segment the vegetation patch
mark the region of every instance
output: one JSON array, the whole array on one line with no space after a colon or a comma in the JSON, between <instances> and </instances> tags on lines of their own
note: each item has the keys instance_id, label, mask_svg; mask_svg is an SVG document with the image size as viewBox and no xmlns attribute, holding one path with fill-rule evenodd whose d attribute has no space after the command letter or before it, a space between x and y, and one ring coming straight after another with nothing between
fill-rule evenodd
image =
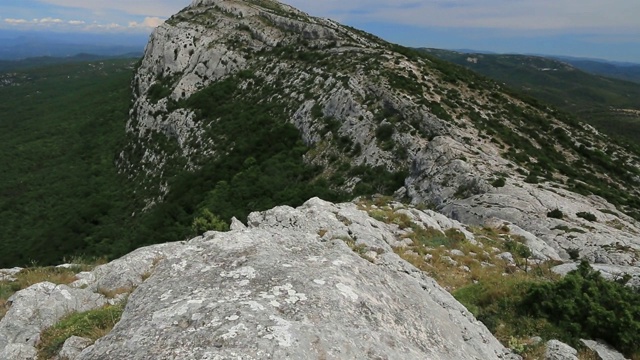
<instances>
[{"instance_id":1,"label":"vegetation patch","mask_svg":"<svg viewBox=\"0 0 640 360\"><path fill-rule=\"evenodd\" d=\"M506 180L504 177L500 177L492 182L492 186L497 188L504 187L506 184Z\"/></svg>"},{"instance_id":2,"label":"vegetation patch","mask_svg":"<svg viewBox=\"0 0 640 360\"><path fill-rule=\"evenodd\" d=\"M552 218L559 219L563 219L564 215L562 211L561 210L556 208L557 209L552 210L547 213L547 217Z\"/></svg>"},{"instance_id":3,"label":"vegetation patch","mask_svg":"<svg viewBox=\"0 0 640 360\"><path fill-rule=\"evenodd\" d=\"M51 359L55 357L60 350L67 339L73 336L77 336L87 338L94 341L108 334L111 330L119 321L124 310L124 302L117 305L108 305L104 307L86 312L70 314L51 327L43 331L40 336L40 341L37 347L39 359Z\"/></svg>"},{"instance_id":4,"label":"vegetation patch","mask_svg":"<svg viewBox=\"0 0 640 360\"><path fill-rule=\"evenodd\" d=\"M577 270L571 272L561 280L556 282L543 282L531 285L527 291L522 303L526 315L544 319L561 330L561 340L569 342L575 346L580 338L597 339L603 339L626 355L634 358L640 358L640 294L628 287L624 286L624 281L616 282L605 280L598 271L593 270L587 262L583 260Z\"/></svg>"},{"instance_id":5,"label":"vegetation patch","mask_svg":"<svg viewBox=\"0 0 640 360\"><path fill-rule=\"evenodd\" d=\"M576 216L584 219L591 222L595 222L597 221L597 217L593 214L588 212L580 212L576 213Z\"/></svg>"}]
</instances>

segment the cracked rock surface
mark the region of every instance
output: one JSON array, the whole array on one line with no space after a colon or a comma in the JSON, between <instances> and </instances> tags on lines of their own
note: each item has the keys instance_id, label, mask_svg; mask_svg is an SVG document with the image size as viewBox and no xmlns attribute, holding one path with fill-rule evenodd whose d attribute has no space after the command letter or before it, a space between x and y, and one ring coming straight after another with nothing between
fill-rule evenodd
<instances>
[{"instance_id":1,"label":"cracked rock surface","mask_svg":"<svg viewBox=\"0 0 640 360\"><path fill-rule=\"evenodd\" d=\"M175 243L179 251L165 245L162 258L155 266L150 277L130 295L123 317L110 334L84 350L77 358L82 360L114 358L145 359L312 359L316 358L341 359L387 358L392 359L494 359L517 358L501 345L485 327L433 280L398 257L387 243L397 236L398 227L377 221L352 203L335 204L313 199L296 209L284 206L249 216L247 228L237 225L237 229L226 233L210 232L184 243ZM376 261L367 260L354 251L344 242L343 237L349 237L376 251Z\"/></svg>"}]
</instances>

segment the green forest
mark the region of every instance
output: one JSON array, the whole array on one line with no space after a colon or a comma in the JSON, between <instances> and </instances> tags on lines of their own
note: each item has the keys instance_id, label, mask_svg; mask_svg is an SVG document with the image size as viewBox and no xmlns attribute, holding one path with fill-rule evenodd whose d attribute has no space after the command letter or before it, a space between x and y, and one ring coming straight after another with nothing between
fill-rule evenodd
<instances>
[{"instance_id":1,"label":"green forest","mask_svg":"<svg viewBox=\"0 0 640 360\"><path fill-rule=\"evenodd\" d=\"M0 75L7 85L0 87L0 135L2 172L0 176L0 230L1 238L0 267L56 264L74 257L118 257L144 245L188 239L208 228L225 228L233 216L245 220L250 211L265 210L283 204L297 206L315 195L331 201L347 200L381 186L391 190L400 187L404 177L377 171L365 177L353 193L348 194L332 190L328 180L318 176L321 169L303 162L303 156L308 150L301 140L299 132L282 117L281 105L276 102L261 103L255 99L242 99L236 88L239 78L233 77L210 86L179 106L195 109L201 118L219 118L210 133L229 135L217 139L219 146L230 149L225 156L205 161L196 172L180 171L176 166L169 185L171 190L164 200L146 212L140 212L148 195L123 174L119 174L116 164L119 152L126 146L128 139L125 130L130 104L130 86L136 59L56 64L13 71ZM169 139L162 143L169 148L176 145ZM253 136L244 136L249 130Z\"/></svg>"}]
</instances>

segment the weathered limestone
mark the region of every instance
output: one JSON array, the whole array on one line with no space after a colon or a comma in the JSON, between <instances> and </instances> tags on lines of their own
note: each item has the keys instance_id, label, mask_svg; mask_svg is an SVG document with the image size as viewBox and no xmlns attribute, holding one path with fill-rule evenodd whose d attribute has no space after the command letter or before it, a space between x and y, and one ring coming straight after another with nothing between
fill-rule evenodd
<instances>
[{"instance_id":1,"label":"weathered limestone","mask_svg":"<svg viewBox=\"0 0 640 360\"><path fill-rule=\"evenodd\" d=\"M600 360L628 360L624 356L614 349L607 344L602 342L591 340L586 340L582 339L581 342L587 347L595 352Z\"/></svg>"},{"instance_id":2,"label":"weathered limestone","mask_svg":"<svg viewBox=\"0 0 640 360\"><path fill-rule=\"evenodd\" d=\"M577 350L566 344L557 340L551 340L546 343L545 360L578 360L577 354Z\"/></svg>"},{"instance_id":3,"label":"weathered limestone","mask_svg":"<svg viewBox=\"0 0 640 360\"><path fill-rule=\"evenodd\" d=\"M282 358L300 359L313 358L341 359L379 358L488 359L513 358L474 317L440 286L394 254L387 243L399 229L372 219L353 204L333 204L314 198L299 208L278 207L266 212L250 214L247 228L224 233L211 232L180 245L180 251L166 251L149 278L131 294L122 319L110 334L82 352L77 359L131 358L140 359L188 358L199 359L221 359L235 357L247 359ZM348 236L376 249L377 259L376 265L353 252L345 243L341 236Z\"/></svg>"},{"instance_id":4,"label":"weathered limestone","mask_svg":"<svg viewBox=\"0 0 640 360\"><path fill-rule=\"evenodd\" d=\"M14 294L7 300L11 305L7 313L0 321L0 359L29 359L35 351L34 347L38 343L41 331L55 324L60 318L73 312L81 312L90 310L106 304L106 300L104 296L85 289L77 289L62 285L57 285L47 282L43 282L31 286Z\"/></svg>"}]
</instances>

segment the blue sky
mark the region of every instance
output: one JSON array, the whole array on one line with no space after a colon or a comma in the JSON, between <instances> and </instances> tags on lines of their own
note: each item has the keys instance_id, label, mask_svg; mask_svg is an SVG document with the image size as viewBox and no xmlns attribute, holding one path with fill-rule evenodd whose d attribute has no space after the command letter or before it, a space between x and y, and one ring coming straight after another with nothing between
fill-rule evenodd
<instances>
[{"instance_id":1,"label":"blue sky","mask_svg":"<svg viewBox=\"0 0 640 360\"><path fill-rule=\"evenodd\" d=\"M286 0L285 2L315 16L327 17L373 33L387 40L409 46L484 50L489 51L579 56L640 63L640 0L379 0ZM189 5L188 0L3 0L0 5L0 29L25 30L39 30L51 32L91 32L123 34L148 33L170 15Z\"/></svg>"}]
</instances>

